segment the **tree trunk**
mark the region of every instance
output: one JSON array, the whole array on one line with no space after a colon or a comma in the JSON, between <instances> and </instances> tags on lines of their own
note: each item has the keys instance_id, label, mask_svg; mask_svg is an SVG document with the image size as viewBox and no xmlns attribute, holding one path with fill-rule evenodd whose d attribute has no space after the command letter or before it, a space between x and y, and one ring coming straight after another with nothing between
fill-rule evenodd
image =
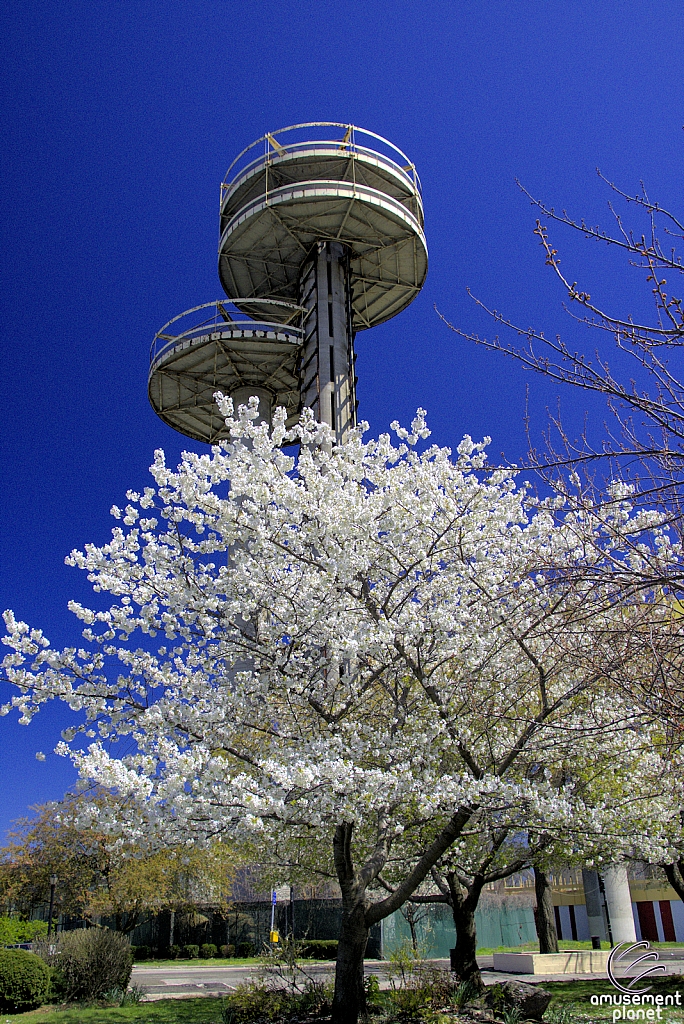
<instances>
[{"instance_id":1,"label":"tree trunk","mask_svg":"<svg viewBox=\"0 0 684 1024\"><path fill-rule=\"evenodd\" d=\"M684 901L684 858L672 864L662 866L669 883L678 895L680 899Z\"/></svg>"},{"instance_id":2,"label":"tree trunk","mask_svg":"<svg viewBox=\"0 0 684 1024\"><path fill-rule=\"evenodd\" d=\"M366 998L364 982L364 957L371 925L380 921L402 905L416 890L430 870L458 836L477 809L469 806L460 808L424 852L403 884L388 897L374 904L369 903L366 894L369 883L378 877L387 860L389 849L388 838L379 832L377 846L359 871L355 871L352 853L352 835L354 826L352 822L341 823L336 826L333 838L333 859L342 897L343 914L338 949L332 1017L332 1024L356 1024L360 1014L366 1015Z\"/></svg>"},{"instance_id":3,"label":"tree trunk","mask_svg":"<svg viewBox=\"0 0 684 1024\"><path fill-rule=\"evenodd\" d=\"M333 841L334 862L342 896L342 921L338 943L332 1016L332 1024L357 1024L360 1014L366 1015L366 1000L364 982L364 958L369 932L369 926L366 920L367 904L365 879L355 872L351 844L354 823L348 822L336 826Z\"/></svg>"},{"instance_id":4,"label":"tree trunk","mask_svg":"<svg viewBox=\"0 0 684 1024\"><path fill-rule=\"evenodd\" d=\"M551 895L551 890L546 873L536 866L534 867L535 889L537 904L534 916L536 929L539 941L539 950L541 954L552 953L557 953L559 949L555 921L554 910Z\"/></svg>"},{"instance_id":5,"label":"tree trunk","mask_svg":"<svg viewBox=\"0 0 684 1024\"><path fill-rule=\"evenodd\" d=\"M477 877L465 898L459 890L458 882L453 875L449 873L447 880L449 885L453 918L456 931L456 942L452 960L452 969L460 980L471 982L480 992L484 991L484 983L476 959L477 937L475 918L475 912L482 887Z\"/></svg>"},{"instance_id":6,"label":"tree trunk","mask_svg":"<svg viewBox=\"0 0 684 1024\"><path fill-rule=\"evenodd\" d=\"M401 912L408 925L410 931L412 948L414 954L417 958L418 953L418 949L415 905L409 902L401 908Z\"/></svg>"},{"instance_id":7,"label":"tree trunk","mask_svg":"<svg viewBox=\"0 0 684 1024\"><path fill-rule=\"evenodd\" d=\"M123 934L128 935L134 931L138 923L140 915L138 911L133 912L126 913L126 922L124 926L122 923L122 928Z\"/></svg>"},{"instance_id":8,"label":"tree trunk","mask_svg":"<svg viewBox=\"0 0 684 1024\"><path fill-rule=\"evenodd\" d=\"M358 901L347 907L343 893L343 916L338 946L335 980L335 988L332 1012L332 1024L356 1024L360 1015L366 1013L366 999L364 983L364 958L369 932L365 919L365 900Z\"/></svg>"}]
</instances>

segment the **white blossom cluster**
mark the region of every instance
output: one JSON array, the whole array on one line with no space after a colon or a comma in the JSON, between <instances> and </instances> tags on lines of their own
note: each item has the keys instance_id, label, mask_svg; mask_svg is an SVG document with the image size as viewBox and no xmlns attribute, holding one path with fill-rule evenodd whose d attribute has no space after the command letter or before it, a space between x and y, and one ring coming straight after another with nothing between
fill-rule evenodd
<instances>
[{"instance_id":1,"label":"white blossom cluster","mask_svg":"<svg viewBox=\"0 0 684 1024\"><path fill-rule=\"evenodd\" d=\"M424 834L464 806L516 827L556 829L571 853L580 833L613 836L618 847L646 846L644 793L660 800L665 819L676 807L651 728L610 688L611 676L632 671L627 620L641 616L649 595L621 603L605 585L564 581L562 569L580 562L601 567L600 580L642 557L673 558L666 533L652 515L631 510L628 494L615 495L609 515L563 513L558 501L534 502L509 469L486 470L485 446L466 437L455 452L434 446L416 450L428 434L422 409L408 432L393 424L395 434L364 442L364 424L341 446L305 411L295 432L287 433L280 409L271 428L258 422L256 401L234 413L230 400L219 398L231 436L206 455L187 454L174 472L158 451L151 470L155 486L129 495L109 543L72 552L67 562L86 571L96 593L112 596L107 610L70 605L84 625L82 649L53 650L41 632L6 614L4 674L18 692L1 710L17 709L26 723L47 700L61 698L78 716L58 749L73 758L81 775L140 803L139 821L100 821L101 826L189 842L227 834L329 836L338 823L351 822L385 845L401 844L409 857ZM301 443L297 461L282 445ZM80 732L93 740L84 750Z\"/></svg>"}]
</instances>

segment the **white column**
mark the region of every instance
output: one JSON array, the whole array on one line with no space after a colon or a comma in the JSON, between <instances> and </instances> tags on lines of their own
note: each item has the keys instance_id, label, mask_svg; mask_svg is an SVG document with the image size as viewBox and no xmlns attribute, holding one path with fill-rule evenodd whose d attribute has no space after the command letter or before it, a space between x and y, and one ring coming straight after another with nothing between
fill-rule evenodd
<instances>
[{"instance_id":1,"label":"white column","mask_svg":"<svg viewBox=\"0 0 684 1024\"><path fill-rule=\"evenodd\" d=\"M610 865L602 871L606 902L612 937L614 945L623 942L636 942L636 934L626 865L621 863Z\"/></svg>"}]
</instances>

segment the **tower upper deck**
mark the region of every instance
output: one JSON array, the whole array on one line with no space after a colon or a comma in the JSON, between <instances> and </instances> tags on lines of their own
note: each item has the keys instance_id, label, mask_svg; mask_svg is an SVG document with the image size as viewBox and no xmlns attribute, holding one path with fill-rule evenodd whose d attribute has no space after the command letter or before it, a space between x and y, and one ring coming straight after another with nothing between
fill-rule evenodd
<instances>
[{"instance_id":1,"label":"tower upper deck","mask_svg":"<svg viewBox=\"0 0 684 1024\"><path fill-rule=\"evenodd\" d=\"M231 165L222 186L219 276L225 292L247 311L249 297L299 301L300 270L317 242L339 242L348 249L353 330L367 328L387 320L407 306L421 289L427 270L427 247L423 230L423 209L419 176L406 155L380 136L348 124L321 122L293 126L265 135L242 152Z\"/></svg>"}]
</instances>

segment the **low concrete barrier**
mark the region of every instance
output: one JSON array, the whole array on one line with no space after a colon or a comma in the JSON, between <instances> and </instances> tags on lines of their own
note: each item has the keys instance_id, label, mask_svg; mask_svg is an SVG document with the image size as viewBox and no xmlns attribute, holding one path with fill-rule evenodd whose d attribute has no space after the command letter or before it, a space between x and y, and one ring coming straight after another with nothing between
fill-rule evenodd
<instances>
[{"instance_id":1,"label":"low concrete barrier","mask_svg":"<svg viewBox=\"0 0 684 1024\"><path fill-rule=\"evenodd\" d=\"M610 950L580 950L578 951L561 951L557 953L543 954L532 952L508 953L493 953L493 970L502 972L539 975L548 974L605 974Z\"/></svg>"}]
</instances>

